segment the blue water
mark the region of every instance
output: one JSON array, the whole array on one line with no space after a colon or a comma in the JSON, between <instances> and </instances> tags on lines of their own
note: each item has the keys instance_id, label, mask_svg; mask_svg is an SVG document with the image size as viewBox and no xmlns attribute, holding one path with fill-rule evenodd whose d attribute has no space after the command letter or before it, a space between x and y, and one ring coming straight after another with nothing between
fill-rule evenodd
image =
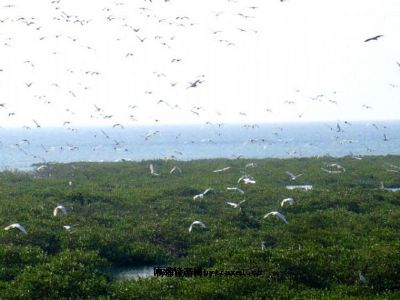
<instances>
[{"instance_id":1,"label":"blue water","mask_svg":"<svg viewBox=\"0 0 400 300\"><path fill-rule=\"evenodd\" d=\"M180 160L187 160L205 158L235 158L239 156L246 158L259 158L272 157L276 158L305 157L328 155L339 157L349 155L375 155L400 154L400 121L390 121L386 122L354 122L350 124L340 123L341 132L338 132L337 123L301 123L263 124L251 129L240 125L201 125L179 126L143 126L120 128L104 127L80 128L74 132L64 128L11 129L0 128L0 169L29 169L34 163L55 162L96 161L140 160L174 158ZM146 135L155 131L159 131L146 139ZM385 133L387 141L383 141Z\"/></svg>"}]
</instances>

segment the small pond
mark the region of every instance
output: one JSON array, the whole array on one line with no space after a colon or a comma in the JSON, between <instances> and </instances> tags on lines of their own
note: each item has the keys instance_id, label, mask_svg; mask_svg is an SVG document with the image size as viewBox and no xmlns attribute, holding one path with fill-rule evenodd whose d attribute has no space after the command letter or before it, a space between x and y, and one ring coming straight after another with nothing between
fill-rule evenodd
<instances>
[{"instance_id":1,"label":"small pond","mask_svg":"<svg viewBox=\"0 0 400 300\"><path fill-rule=\"evenodd\" d=\"M120 281L122 280L126 280L144 278L153 277L154 275L154 267L158 267L157 266L151 265L145 265L147 266L143 266L121 267L114 267L108 270L108 272L114 280Z\"/></svg>"}]
</instances>

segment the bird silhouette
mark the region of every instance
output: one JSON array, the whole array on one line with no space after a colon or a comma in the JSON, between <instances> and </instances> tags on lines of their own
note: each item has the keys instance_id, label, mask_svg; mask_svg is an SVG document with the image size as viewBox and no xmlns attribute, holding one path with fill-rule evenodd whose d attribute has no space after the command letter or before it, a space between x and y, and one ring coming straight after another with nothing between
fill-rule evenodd
<instances>
[{"instance_id":1,"label":"bird silhouette","mask_svg":"<svg viewBox=\"0 0 400 300\"><path fill-rule=\"evenodd\" d=\"M364 42L376 41L380 38L384 36L382 35L378 35L370 38L367 38Z\"/></svg>"}]
</instances>

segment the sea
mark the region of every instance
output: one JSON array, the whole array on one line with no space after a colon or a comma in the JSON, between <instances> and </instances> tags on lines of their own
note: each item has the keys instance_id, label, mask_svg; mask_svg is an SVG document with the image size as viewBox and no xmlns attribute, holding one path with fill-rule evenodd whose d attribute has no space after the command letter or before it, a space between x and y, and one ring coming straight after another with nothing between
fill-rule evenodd
<instances>
[{"instance_id":1,"label":"sea","mask_svg":"<svg viewBox=\"0 0 400 300\"><path fill-rule=\"evenodd\" d=\"M193 125L166 125L121 127L121 126L66 128L0 128L0 170L31 170L34 165L55 162L65 163L83 161L101 162L112 161L134 161L164 159L185 160L223 158L231 159L240 158L282 158L328 156L339 157L350 155L356 156L400 154L400 121L364 122L353 122L273 123L261 124L215 124Z\"/></svg>"}]
</instances>

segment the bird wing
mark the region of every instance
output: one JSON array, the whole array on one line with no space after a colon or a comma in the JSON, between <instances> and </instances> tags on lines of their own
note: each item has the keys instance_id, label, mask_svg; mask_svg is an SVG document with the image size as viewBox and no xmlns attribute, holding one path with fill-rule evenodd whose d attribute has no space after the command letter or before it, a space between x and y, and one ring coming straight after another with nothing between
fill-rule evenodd
<instances>
[{"instance_id":1,"label":"bird wing","mask_svg":"<svg viewBox=\"0 0 400 300\"><path fill-rule=\"evenodd\" d=\"M266 218L273 214L273 212L272 212L265 214L263 218Z\"/></svg>"},{"instance_id":2,"label":"bird wing","mask_svg":"<svg viewBox=\"0 0 400 300\"><path fill-rule=\"evenodd\" d=\"M285 216L282 214L278 212L276 212L275 215L282 220L283 220L287 225L288 223Z\"/></svg>"},{"instance_id":3,"label":"bird wing","mask_svg":"<svg viewBox=\"0 0 400 300\"><path fill-rule=\"evenodd\" d=\"M203 192L203 196L204 195L213 190L212 188L208 188Z\"/></svg>"},{"instance_id":4,"label":"bird wing","mask_svg":"<svg viewBox=\"0 0 400 300\"><path fill-rule=\"evenodd\" d=\"M293 178L294 177L296 176L292 173L288 171L285 172L289 175L289 176Z\"/></svg>"},{"instance_id":5,"label":"bird wing","mask_svg":"<svg viewBox=\"0 0 400 300\"><path fill-rule=\"evenodd\" d=\"M206 227L204 223L200 221L196 221L195 220L194 225L199 225L204 228Z\"/></svg>"},{"instance_id":6,"label":"bird wing","mask_svg":"<svg viewBox=\"0 0 400 300\"><path fill-rule=\"evenodd\" d=\"M245 178L247 177L243 175L244 176L242 176L238 179L237 184L238 184Z\"/></svg>"},{"instance_id":7,"label":"bird wing","mask_svg":"<svg viewBox=\"0 0 400 300\"><path fill-rule=\"evenodd\" d=\"M244 191L242 189L235 187L227 187L227 190L233 190L237 191L242 194L244 194Z\"/></svg>"},{"instance_id":8,"label":"bird wing","mask_svg":"<svg viewBox=\"0 0 400 300\"><path fill-rule=\"evenodd\" d=\"M193 200L196 200L198 198L203 198L204 195L202 194L197 194L199 195L195 195L193 198Z\"/></svg>"},{"instance_id":9,"label":"bird wing","mask_svg":"<svg viewBox=\"0 0 400 300\"><path fill-rule=\"evenodd\" d=\"M200 221L195 221L190 225L189 230L190 233L194 225L199 225L203 228L204 228L206 227L204 223Z\"/></svg>"},{"instance_id":10,"label":"bird wing","mask_svg":"<svg viewBox=\"0 0 400 300\"><path fill-rule=\"evenodd\" d=\"M226 202L227 204L235 208L239 205L238 204L231 202Z\"/></svg>"},{"instance_id":11,"label":"bird wing","mask_svg":"<svg viewBox=\"0 0 400 300\"><path fill-rule=\"evenodd\" d=\"M4 228L6 230L13 229L11 228L16 228L23 232L23 233L27 234L27 232L25 228L21 225L17 223L16 224L12 224Z\"/></svg>"}]
</instances>

